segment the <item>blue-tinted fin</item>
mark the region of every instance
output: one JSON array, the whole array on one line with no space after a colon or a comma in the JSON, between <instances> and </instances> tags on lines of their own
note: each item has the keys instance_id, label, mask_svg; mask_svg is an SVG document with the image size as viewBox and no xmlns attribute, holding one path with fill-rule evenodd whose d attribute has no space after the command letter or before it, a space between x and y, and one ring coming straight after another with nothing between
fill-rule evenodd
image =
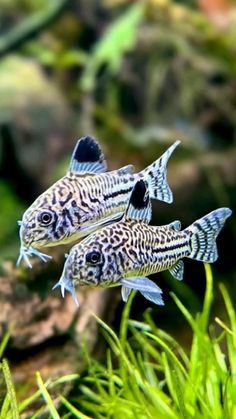
<instances>
[{"instance_id":1,"label":"blue-tinted fin","mask_svg":"<svg viewBox=\"0 0 236 419\"><path fill-rule=\"evenodd\" d=\"M123 176L121 175L129 174L133 174L134 172L134 166L132 165L127 165L117 170L117 174Z\"/></svg>"},{"instance_id":2,"label":"blue-tinted fin","mask_svg":"<svg viewBox=\"0 0 236 419\"><path fill-rule=\"evenodd\" d=\"M150 194L151 199L157 199L169 203L173 203L173 195L168 183L167 178L167 164L170 157L175 149L180 143L180 141L176 141L175 143L170 146L162 156L149 166L139 173L140 177L144 178L148 183Z\"/></svg>"},{"instance_id":3,"label":"blue-tinted fin","mask_svg":"<svg viewBox=\"0 0 236 419\"><path fill-rule=\"evenodd\" d=\"M87 136L79 139L74 149L70 163L69 170L76 173L102 173L107 171L107 165L105 160L104 155L97 141L93 137Z\"/></svg>"},{"instance_id":4,"label":"blue-tinted fin","mask_svg":"<svg viewBox=\"0 0 236 419\"><path fill-rule=\"evenodd\" d=\"M160 287L152 281L149 279L145 277L128 277L130 278L125 278L121 279L120 284L128 288L133 289L140 291L149 292L155 292L162 293L162 291Z\"/></svg>"},{"instance_id":5,"label":"blue-tinted fin","mask_svg":"<svg viewBox=\"0 0 236 419\"><path fill-rule=\"evenodd\" d=\"M175 230L176 231L180 231L181 229L181 222L178 220L176 220L174 221L169 224L168 223L168 227L169 227Z\"/></svg>"},{"instance_id":6,"label":"blue-tinted fin","mask_svg":"<svg viewBox=\"0 0 236 419\"><path fill-rule=\"evenodd\" d=\"M140 291L141 294L147 299L159 305L163 305L164 303L161 296L162 292L161 288L157 286L154 282L147 278L143 277L136 277L132 278L125 278L120 281L124 290L122 293L122 297L124 301L127 301L129 295L128 290L129 288L130 290L134 289Z\"/></svg>"},{"instance_id":7,"label":"blue-tinted fin","mask_svg":"<svg viewBox=\"0 0 236 419\"><path fill-rule=\"evenodd\" d=\"M183 280L184 268L184 262L181 260L179 260L176 264L169 269L169 271L173 276L175 279L179 280Z\"/></svg>"},{"instance_id":8,"label":"blue-tinted fin","mask_svg":"<svg viewBox=\"0 0 236 419\"><path fill-rule=\"evenodd\" d=\"M149 223L151 219L152 211L151 203L148 190L148 183L143 180L138 180L134 186L131 195L127 209L124 216L124 219L134 219L138 221L142 221L146 223Z\"/></svg>"},{"instance_id":9,"label":"blue-tinted fin","mask_svg":"<svg viewBox=\"0 0 236 419\"><path fill-rule=\"evenodd\" d=\"M77 297L74 285L71 282L67 281L64 280L63 277L54 285L53 290L59 287L61 287L61 294L64 299L65 294L65 290L67 290L72 296L74 301L77 306L78 307L79 307L79 303Z\"/></svg>"},{"instance_id":10,"label":"blue-tinted fin","mask_svg":"<svg viewBox=\"0 0 236 419\"><path fill-rule=\"evenodd\" d=\"M164 305L164 300L163 302L162 295L160 293L148 292L146 292L140 291L143 296L148 300L158 305Z\"/></svg>"},{"instance_id":11,"label":"blue-tinted fin","mask_svg":"<svg viewBox=\"0 0 236 419\"><path fill-rule=\"evenodd\" d=\"M122 300L125 302L127 302L129 296L132 290L131 288L127 288L126 286L122 286L121 290Z\"/></svg>"}]
</instances>

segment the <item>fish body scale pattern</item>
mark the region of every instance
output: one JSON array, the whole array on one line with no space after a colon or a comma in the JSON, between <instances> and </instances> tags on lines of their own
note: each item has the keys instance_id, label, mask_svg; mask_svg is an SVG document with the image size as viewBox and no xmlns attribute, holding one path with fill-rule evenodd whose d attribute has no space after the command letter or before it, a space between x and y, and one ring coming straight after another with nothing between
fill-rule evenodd
<instances>
[{"instance_id":1,"label":"fish body scale pattern","mask_svg":"<svg viewBox=\"0 0 236 419\"><path fill-rule=\"evenodd\" d=\"M102 230L96 236L95 242L93 241L97 246L101 246L105 261L103 268L103 272L102 281L107 285L112 281L112 269L110 272L108 268L111 257L115 258L118 268L116 277L114 278L114 282L119 281L121 277L144 276L170 268L180 259L188 255L190 251L189 235L184 232L177 232L168 227L153 227L139 221L131 220L117 223ZM89 247L90 237L86 241Z\"/></svg>"},{"instance_id":2,"label":"fish body scale pattern","mask_svg":"<svg viewBox=\"0 0 236 419\"><path fill-rule=\"evenodd\" d=\"M127 205L127 201L134 185L138 177L138 174L134 175L126 174L121 176L115 172L106 173L98 175L81 175L70 173L65 176L57 182L36 200L30 209L31 213L38 210L38 208L45 208L54 211L56 219L51 233L53 239L57 241L66 242L66 231L70 230L70 235L77 234L79 238L87 234L86 228L94 224L94 230L97 228L96 221L98 222L117 214L119 218L124 211ZM35 237L37 240L37 232L35 232ZM80 235L81 226L83 230ZM88 232L93 231L92 227ZM68 241L72 241L69 236Z\"/></svg>"},{"instance_id":3,"label":"fish body scale pattern","mask_svg":"<svg viewBox=\"0 0 236 419\"><path fill-rule=\"evenodd\" d=\"M189 236L182 232L177 232L168 227L153 227L143 223L134 223L131 228L132 234L135 238L135 245L137 256L137 260L140 264L135 271L136 276L144 276L167 269L174 265L179 259L188 255L190 250L189 240Z\"/></svg>"},{"instance_id":4,"label":"fish body scale pattern","mask_svg":"<svg viewBox=\"0 0 236 419\"><path fill-rule=\"evenodd\" d=\"M84 202L86 207L87 205L89 210L92 210L94 206L94 203L100 205L102 203L106 204L106 207L109 208L112 206L117 206L127 204L127 194L130 194L135 183L137 176L133 175L132 176L128 175L120 177L114 174L89 175L84 178L80 176L72 174L68 179L68 187L73 184L73 190L74 194L78 193L78 203L83 207Z\"/></svg>"},{"instance_id":5,"label":"fish body scale pattern","mask_svg":"<svg viewBox=\"0 0 236 419\"><path fill-rule=\"evenodd\" d=\"M84 223L91 220L96 221L116 213L123 212L127 204L128 197L131 192L137 176L126 175L121 177L115 174L110 174L92 175L84 177L72 174L66 178L68 186L67 196L69 190L71 190L74 206L81 213L82 219L79 221Z\"/></svg>"}]
</instances>

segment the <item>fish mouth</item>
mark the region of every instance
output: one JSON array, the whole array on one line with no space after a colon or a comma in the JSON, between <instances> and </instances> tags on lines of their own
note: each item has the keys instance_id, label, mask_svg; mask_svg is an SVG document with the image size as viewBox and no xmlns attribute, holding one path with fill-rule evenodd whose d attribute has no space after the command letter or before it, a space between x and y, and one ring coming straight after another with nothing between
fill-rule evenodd
<instances>
[{"instance_id":1,"label":"fish mouth","mask_svg":"<svg viewBox=\"0 0 236 419\"><path fill-rule=\"evenodd\" d=\"M79 307L79 303L77 297L74 284L73 283L71 280L67 280L62 276L60 280L56 283L52 289L53 290L59 287L61 287L61 294L64 299L65 295L65 290L69 292L72 296L75 303L77 307Z\"/></svg>"},{"instance_id":2,"label":"fish mouth","mask_svg":"<svg viewBox=\"0 0 236 419\"><path fill-rule=\"evenodd\" d=\"M39 259L46 263L48 260L52 259L52 256L45 254L32 247L33 246L26 247L23 245L21 245L20 249L20 253L17 260L16 264L17 268L20 264L22 260L25 262L26 266L32 269L32 265L29 259L29 257L37 256Z\"/></svg>"},{"instance_id":3,"label":"fish mouth","mask_svg":"<svg viewBox=\"0 0 236 419\"><path fill-rule=\"evenodd\" d=\"M25 244L23 240L23 231L24 225L22 221L18 221L18 225L20 226L19 234L20 240L20 251L16 264L17 268L19 266L22 260L24 261L25 265L31 269L32 269L32 265L29 259L31 257L35 256L42 260L45 264L48 260L52 259L52 256L43 253L32 247L31 243L30 243L26 245Z\"/></svg>"}]
</instances>

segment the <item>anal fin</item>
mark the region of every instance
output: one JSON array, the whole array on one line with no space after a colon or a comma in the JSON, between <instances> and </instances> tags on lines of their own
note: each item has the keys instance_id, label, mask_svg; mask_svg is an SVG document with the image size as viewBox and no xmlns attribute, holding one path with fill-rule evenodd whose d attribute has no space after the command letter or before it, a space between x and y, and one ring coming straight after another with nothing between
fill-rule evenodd
<instances>
[{"instance_id":1,"label":"anal fin","mask_svg":"<svg viewBox=\"0 0 236 419\"><path fill-rule=\"evenodd\" d=\"M178 261L178 262L169 269L169 271L175 279L180 280L184 279L183 278L184 270L184 262L181 260Z\"/></svg>"}]
</instances>

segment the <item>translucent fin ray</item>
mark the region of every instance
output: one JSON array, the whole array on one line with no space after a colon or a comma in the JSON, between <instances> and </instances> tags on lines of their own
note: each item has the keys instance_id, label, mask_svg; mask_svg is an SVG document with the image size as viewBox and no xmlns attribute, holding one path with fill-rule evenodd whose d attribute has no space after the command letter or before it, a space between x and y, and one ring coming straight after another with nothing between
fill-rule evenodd
<instances>
[{"instance_id":1,"label":"translucent fin ray","mask_svg":"<svg viewBox=\"0 0 236 419\"><path fill-rule=\"evenodd\" d=\"M117 174L121 176L128 174L133 174L134 172L134 166L130 164L131 165L127 165L123 167L121 167L121 168L117 170Z\"/></svg>"},{"instance_id":2,"label":"translucent fin ray","mask_svg":"<svg viewBox=\"0 0 236 419\"><path fill-rule=\"evenodd\" d=\"M178 220L176 220L167 225L168 227L174 229L176 231L180 231L181 229L181 222Z\"/></svg>"},{"instance_id":3,"label":"translucent fin ray","mask_svg":"<svg viewBox=\"0 0 236 419\"><path fill-rule=\"evenodd\" d=\"M169 271L175 279L179 280L183 280L184 270L184 262L181 260L179 260L176 264L169 269Z\"/></svg>"},{"instance_id":4,"label":"translucent fin ray","mask_svg":"<svg viewBox=\"0 0 236 419\"><path fill-rule=\"evenodd\" d=\"M127 301L129 295L132 289L138 290L145 298L154 303L158 305L164 305L164 303L162 297L162 292L161 288L157 286L154 282L147 278L143 277L134 277L132 278L125 278L120 281L122 285L122 290L121 290L123 301Z\"/></svg>"},{"instance_id":5,"label":"translucent fin ray","mask_svg":"<svg viewBox=\"0 0 236 419\"><path fill-rule=\"evenodd\" d=\"M131 278L125 278L120 281L122 285L128 288L137 290L141 292L141 291L146 292L151 292L162 293L162 292L161 288L154 283L154 282L149 279L145 277L133 277Z\"/></svg>"},{"instance_id":6,"label":"translucent fin ray","mask_svg":"<svg viewBox=\"0 0 236 419\"><path fill-rule=\"evenodd\" d=\"M163 302L162 295L160 293L156 292L146 292L140 291L143 296L148 300L158 305L164 305L164 300Z\"/></svg>"},{"instance_id":7,"label":"translucent fin ray","mask_svg":"<svg viewBox=\"0 0 236 419\"><path fill-rule=\"evenodd\" d=\"M121 292L122 300L125 302L129 301L128 300L128 298L132 290L133 289L128 288L124 286L121 287Z\"/></svg>"}]
</instances>

